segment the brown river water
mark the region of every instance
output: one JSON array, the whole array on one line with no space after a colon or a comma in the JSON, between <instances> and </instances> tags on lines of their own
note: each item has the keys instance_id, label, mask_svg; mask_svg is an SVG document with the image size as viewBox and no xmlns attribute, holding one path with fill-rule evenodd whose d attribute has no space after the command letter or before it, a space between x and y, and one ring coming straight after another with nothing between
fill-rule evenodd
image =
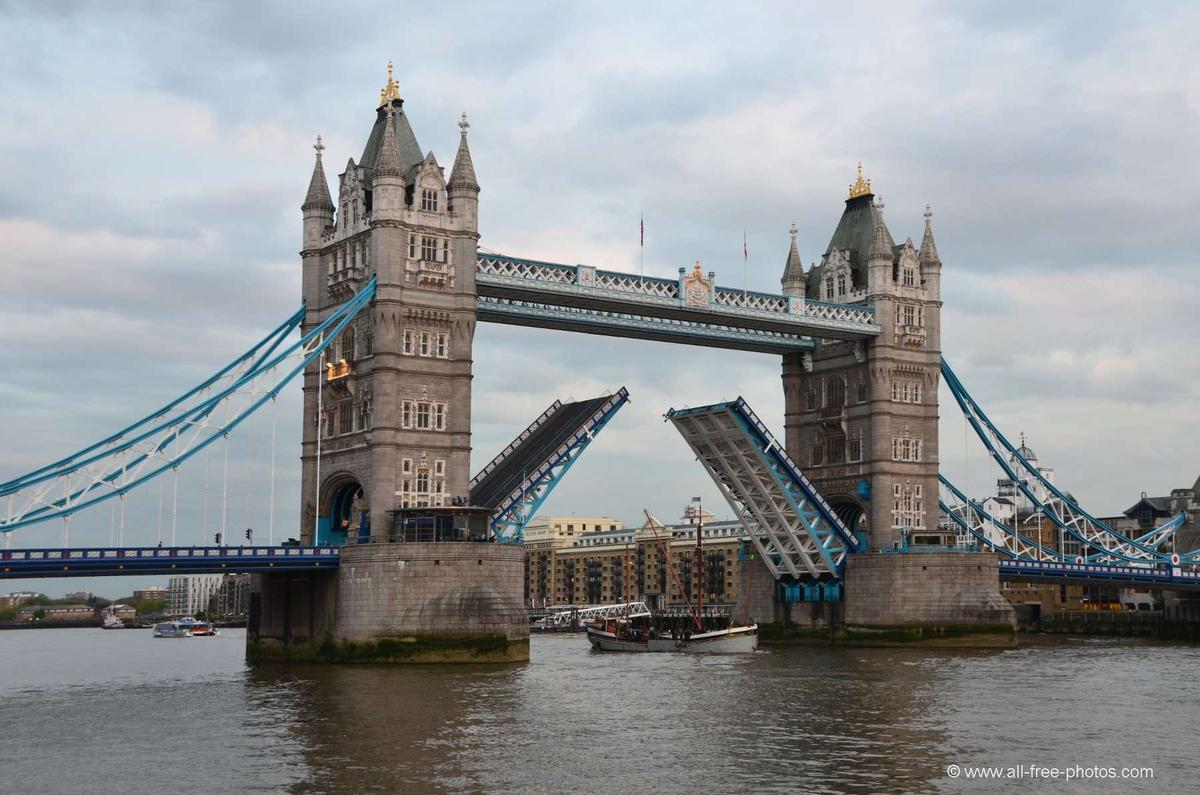
<instances>
[{"instance_id":1,"label":"brown river water","mask_svg":"<svg viewBox=\"0 0 1200 795\"><path fill-rule=\"evenodd\" d=\"M0 632L0 793L319 792L741 793L746 792L1200 792L1200 647L1102 639L1057 639L1003 651L974 652L808 646L766 649L749 656L616 655L590 651L579 635L534 636L530 664L503 666L248 666L244 659L244 631L230 629L217 638L152 639L149 630L62 629ZM1076 779L966 780L968 766L1074 768ZM1107 768L1151 767L1153 779L1096 778Z\"/></svg>"}]
</instances>

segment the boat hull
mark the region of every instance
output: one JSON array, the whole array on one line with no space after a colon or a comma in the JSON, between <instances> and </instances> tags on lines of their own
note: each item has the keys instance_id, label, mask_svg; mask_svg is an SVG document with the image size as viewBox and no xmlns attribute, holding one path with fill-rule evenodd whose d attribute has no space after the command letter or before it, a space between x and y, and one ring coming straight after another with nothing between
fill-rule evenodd
<instances>
[{"instance_id":1,"label":"boat hull","mask_svg":"<svg viewBox=\"0 0 1200 795\"><path fill-rule=\"evenodd\" d=\"M687 639L666 637L637 640L618 637L613 633L591 626L587 627L587 636L592 648L601 651L616 651L650 653L716 653L720 654L749 653L756 650L758 644L757 625L747 627L735 627L731 629L697 634Z\"/></svg>"}]
</instances>

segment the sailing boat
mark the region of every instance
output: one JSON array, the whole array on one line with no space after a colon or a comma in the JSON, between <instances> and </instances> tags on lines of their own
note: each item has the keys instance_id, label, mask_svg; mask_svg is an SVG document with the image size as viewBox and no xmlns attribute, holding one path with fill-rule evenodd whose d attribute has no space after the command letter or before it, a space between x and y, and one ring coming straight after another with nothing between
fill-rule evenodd
<instances>
[{"instance_id":1,"label":"sailing boat","mask_svg":"<svg viewBox=\"0 0 1200 795\"><path fill-rule=\"evenodd\" d=\"M694 625L681 629L675 626L667 630L656 624L653 614L645 610L643 603L630 603L627 611L612 610L609 617L584 624L587 637L593 649L603 651L709 653L748 653L757 650L758 628L756 623L738 626L732 624L724 629L708 630L704 627L702 608L702 545L703 515L699 498L695 498L696 507L690 511L696 518L696 548L693 575L697 597L694 611L690 599L686 601ZM686 594L666 547L656 530L665 525L646 512L648 526L653 533L680 593Z\"/></svg>"}]
</instances>

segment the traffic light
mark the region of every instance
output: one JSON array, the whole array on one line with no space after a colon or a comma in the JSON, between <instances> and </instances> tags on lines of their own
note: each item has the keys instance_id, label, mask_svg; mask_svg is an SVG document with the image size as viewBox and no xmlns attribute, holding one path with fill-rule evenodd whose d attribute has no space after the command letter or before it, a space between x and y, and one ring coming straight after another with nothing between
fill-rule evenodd
<instances>
[{"instance_id":1,"label":"traffic light","mask_svg":"<svg viewBox=\"0 0 1200 795\"><path fill-rule=\"evenodd\" d=\"M245 531L245 537L248 541L252 541L252 533L253 533L252 529L248 528Z\"/></svg>"},{"instance_id":2,"label":"traffic light","mask_svg":"<svg viewBox=\"0 0 1200 795\"><path fill-rule=\"evenodd\" d=\"M217 546L221 546L222 534L218 532L214 534L214 539Z\"/></svg>"}]
</instances>

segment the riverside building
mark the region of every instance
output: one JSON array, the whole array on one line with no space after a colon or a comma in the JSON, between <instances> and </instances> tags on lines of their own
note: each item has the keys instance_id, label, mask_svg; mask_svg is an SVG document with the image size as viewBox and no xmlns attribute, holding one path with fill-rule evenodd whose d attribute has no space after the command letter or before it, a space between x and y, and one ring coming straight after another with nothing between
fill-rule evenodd
<instances>
[{"instance_id":1,"label":"riverside building","mask_svg":"<svg viewBox=\"0 0 1200 795\"><path fill-rule=\"evenodd\" d=\"M648 522L637 528L626 528L622 523L602 517L588 519L553 517L526 529L527 573L526 598L529 606L601 604L641 600L656 609L681 607L693 600L697 519L686 516L677 524L652 529ZM703 512L703 560L701 577L705 604L732 605L737 601L739 589L745 587L737 575L736 561L752 548L737 520L713 521L712 513ZM581 534L575 529L581 526L589 528Z\"/></svg>"}]
</instances>

